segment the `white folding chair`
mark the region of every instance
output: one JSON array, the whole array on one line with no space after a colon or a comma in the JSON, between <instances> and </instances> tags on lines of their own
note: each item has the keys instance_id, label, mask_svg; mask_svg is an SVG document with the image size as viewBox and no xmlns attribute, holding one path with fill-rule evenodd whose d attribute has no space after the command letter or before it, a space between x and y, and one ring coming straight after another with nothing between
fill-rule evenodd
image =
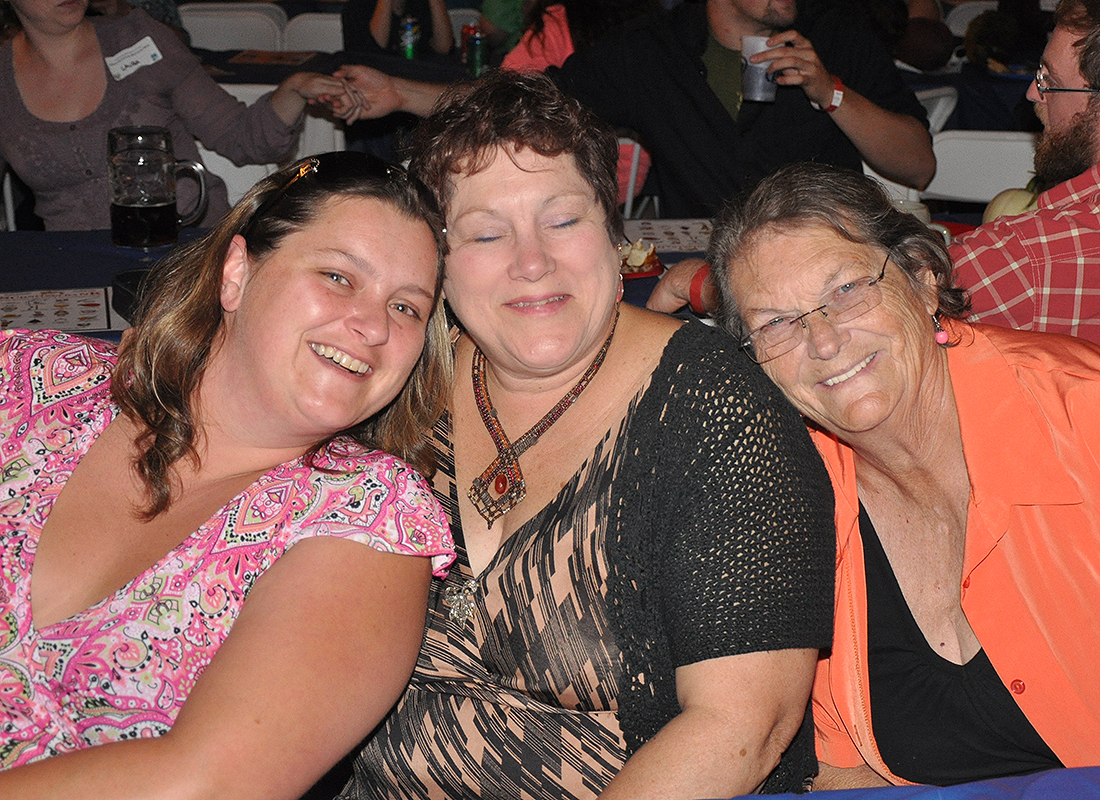
<instances>
[{"instance_id":1,"label":"white folding chair","mask_svg":"<svg viewBox=\"0 0 1100 800\"><path fill-rule=\"evenodd\" d=\"M286 12L272 3L189 3L178 7L185 29L191 36L193 47L212 50L236 50L243 49L266 50L281 50L283 28L287 21Z\"/></svg>"},{"instance_id":2,"label":"white folding chair","mask_svg":"<svg viewBox=\"0 0 1100 800\"><path fill-rule=\"evenodd\" d=\"M950 10L945 17L945 23L953 35L960 38L965 37L967 28L972 20L982 13L989 10L995 10L999 7L997 0L972 0L969 2L961 3Z\"/></svg>"},{"instance_id":3,"label":"white folding chair","mask_svg":"<svg viewBox=\"0 0 1100 800\"><path fill-rule=\"evenodd\" d=\"M915 95L927 112L929 124L929 132L934 135L942 131L958 102L958 92L954 87L948 86L915 91Z\"/></svg>"},{"instance_id":4,"label":"white folding chair","mask_svg":"<svg viewBox=\"0 0 1100 800\"><path fill-rule=\"evenodd\" d=\"M873 178L883 185L892 200L896 203L900 201L919 201L920 197L920 192L916 189L893 181L879 174L869 166L866 162L862 162L863 174Z\"/></svg>"},{"instance_id":5,"label":"white folding chair","mask_svg":"<svg viewBox=\"0 0 1100 800\"><path fill-rule=\"evenodd\" d=\"M478 9L472 8L453 8L448 10L456 45L461 47L462 39L462 28L466 25L475 25L480 21L481 13Z\"/></svg>"},{"instance_id":6,"label":"white folding chair","mask_svg":"<svg viewBox=\"0 0 1100 800\"><path fill-rule=\"evenodd\" d=\"M310 13L299 14L289 19L283 29L282 42L283 49L287 51L301 51L335 53L344 50L341 15L337 13Z\"/></svg>"},{"instance_id":7,"label":"white folding chair","mask_svg":"<svg viewBox=\"0 0 1100 800\"><path fill-rule=\"evenodd\" d=\"M937 169L934 179L922 194L922 198L987 203L1005 189L1026 186L1032 177L1036 134L1023 132L951 130L940 132L933 137L933 147L937 162Z\"/></svg>"},{"instance_id":8,"label":"white folding chair","mask_svg":"<svg viewBox=\"0 0 1100 800\"><path fill-rule=\"evenodd\" d=\"M304 127L301 136L296 158L301 158L311 155L334 151L341 151L346 149L345 133L341 124L322 116L316 115L316 109L307 109Z\"/></svg>"},{"instance_id":9,"label":"white folding chair","mask_svg":"<svg viewBox=\"0 0 1100 800\"><path fill-rule=\"evenodd\" d=\"M288 23L288 16L285 10L274 2L265 2L261 0L253 2L199 2L181 5L180 9L186 6L197 6L207 10L223 10L234 11L245 10L269 16L281 29Z\"/></svg>"}]
</instances>

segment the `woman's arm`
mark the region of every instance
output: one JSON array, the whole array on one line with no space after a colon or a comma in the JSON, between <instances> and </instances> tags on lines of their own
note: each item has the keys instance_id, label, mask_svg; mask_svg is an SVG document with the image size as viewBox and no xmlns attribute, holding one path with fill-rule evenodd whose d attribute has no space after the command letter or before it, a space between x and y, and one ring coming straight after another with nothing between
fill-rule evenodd
<instances>
[{"instance_id":1,"label":"woman's arm","mask_svg":"<svg viewBox=\"0 0 1100 800\"><path fill-rule=\"evenodd\" d=\"M396 111L404 111L422 117L427 116L446 86L442 84L427 83L391 76L369 67L361 65L344 65L334 73L335 77L346 80L356 94L356 99L359 103L357 112L348 121L380 118Z\"/></svg>"},{"instance_id":2,"label":"woman's arm","mask_svg":"<svg viewBox=\"0 0 1100 800\"><path fill-rule=\"evenodd\" d=\"M627 675L645 674L645 687L657 697L664 723L658 731L639 681L619 696L620 717L627 741L638 748L608 789L608 797L675 798L726 797L755 790L781 760L805 716L819 648L831 642L835 535L831 484L802 420L771 382L741 354L731 336L699 325L686 325L670 343L637 412L636 425L654 420L656 432L631 444L642 452L659 454L659 459L641 459L625 468L619 484L639 488L629 540L613 538L608 548L627 584L643 579L645 594L635 592L646 627L647 651L666 651L676 671L670 676L649 663L630 635L622 636ZM798 782L816 766L806 737L806 751L789 752L787 786Z\"/></svg>"},{"instance_id":3,"label":"woman's arm","mask_svg":"<svg viewBox=\"0 0 1100 800\"><path fill-rule=\"evenodd\" d=\"M400 695L412 671L422 635L431 564L428 558L387 554L356 542L321 536L298 543L258 580L225 642L196 683L170 732L157 739L107 744L0 773L0 797L38 798L73 797L110 800L171 798L175 800L223 798L269 800L297 798L380 721Z\"/></svg>"},{"instance_id":4,"label":"woman's arm","mask_svg":"<svg viewBox=\"0 0 1100 800\"><path fill-rule=\"evenodd\" d=\"M752 653L712 659L676 669L676 689L682 712L634 754L601 796L603 800L662 798L728 797L753 792L775 766L798 730L806 710L817 654L813 648Z\"/></svg>"},{"instance_id":5,"label":"woman's arm","mask_svg":"<svg viewBox=\"0 0 1100 800\"><path fill-rule=\"evenodd\" d=\"M439 54L444 55L450 52L454 43L454 35L449 16L444 0L429 0L433 34L430 44L432 50Z\"/></svg>"},{"instance_id":6,"label":"woman's arm","mask_svg":"<svg viewBox=\"0 0 1100 800\"><path fill-rule=\"evenodd\" d=\"M386 49L389 42L393 13L392 0L377 0L374 11L371 17L369 26L372 37L379 47Z\"/></svg>"}]
</instances>

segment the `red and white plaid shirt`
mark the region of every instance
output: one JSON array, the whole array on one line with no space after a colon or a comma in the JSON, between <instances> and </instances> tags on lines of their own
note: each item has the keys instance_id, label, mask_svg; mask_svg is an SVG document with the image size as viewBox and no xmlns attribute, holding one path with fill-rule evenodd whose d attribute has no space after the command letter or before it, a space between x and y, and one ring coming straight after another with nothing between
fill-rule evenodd
<instances>
[{"instance_id":1,"label":"red and white plaid shirt","mask_svg":"<svg viewBox=\"0 0 1100 800\"><path fill-rule=\"evenodd\" d=\"M1094 165L1090 170L1039 195L1036 211L996 219L953 243L950 250L954 264L956 284L969 290L972 302L972 320L1025 330L1056 332L1079 336L1100 344L1100 165Z\"/></svg>"}]
</instances>

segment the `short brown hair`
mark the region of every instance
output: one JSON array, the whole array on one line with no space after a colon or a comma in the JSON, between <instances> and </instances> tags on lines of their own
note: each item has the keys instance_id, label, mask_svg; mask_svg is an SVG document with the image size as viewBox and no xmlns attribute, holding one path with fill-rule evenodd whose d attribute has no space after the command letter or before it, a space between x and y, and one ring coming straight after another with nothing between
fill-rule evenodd
<instances>
[{"instance_id":1,"label":"short brown hair","mask_svg":"<svg viewBox=\"0 0 1100 800\"><path fill-rule=\"evenodd\" d=\"M424 350L400 394L383 410L350 429L315 444L313 455L338 435L349 436L367 448L375 448L396 454L429 476L435 468L426 436L445 406L451 382L451 350L444 313L439 298L446 245L442 235L442 221L433 199L400 169L367 154L345 152L311 156L258 182L209 234L172 252L154 267L145 282L131 341L122 349L112 387L113 398L123 412L145 429L138 442L142 453L136 465L151 498L144 515L150 519L168 508L171 502L171 466L182 457L197 459L195 443L199 425L193 403L223 318L220 296L223 267L233 236L245 235L249 257L259 262L275 251L287 235L308 226L331 199L346 197L374 198L389 204L411 219L423 221L432 230L438 252L434 310L428 323Z\"/></svg>"},{"instance_id":2,"label":"short brown hair","mask_svg":"<svg viewBox=\"0 0 1100 800\"><path fill-rule=\"evenodd\" d=\"M732 263L752 249L760 235L813 226L828 227L847 241L883 248L916 286L920 269L929 268L935 276L938 295L938 315L956 319L965 318L970 304L963 290L954 286L952 263L941 235L913 216L896 209L880 183L855 171L818 163L798 163L785 166L760 182L747 199L727 205L716 218L707 256L721 294L719 321L736 335L743 324L730 292L728 276Z\"/></svg>"},{"instance_id":3,"label":"short brown hair","mask_svg":"<svg viewBox=\"0 0 1100 800\"><path fill-rule=\"evenodd\" d=\"M1074 47L1078 49L1078 58L1079 70L1090 88L1100 89L1100 0L1062 0L1055 11L1055 25L1079 35L1079 39L1074 42Z\"/></svg>"},{"instance_id":4,"label":"short brown hair","mask_svg":"<svg viewBox=\"0 0 1100 800\"><path fill-rule=\"evenodd\" d=\"M612 129L576 101L562 93L550 79L540 74L495 69L477 80L452 86L441 95L431 114L419 124L412 140L410 172L430 189L446 217L453 189L453 176L473 174L487 167L499 149L529 150L546 157L572 154L581 177L590 185L605 212L609 236L616 242L622 238L622 224L617 202L617 140Z\"/></svg>"}]
</instances>

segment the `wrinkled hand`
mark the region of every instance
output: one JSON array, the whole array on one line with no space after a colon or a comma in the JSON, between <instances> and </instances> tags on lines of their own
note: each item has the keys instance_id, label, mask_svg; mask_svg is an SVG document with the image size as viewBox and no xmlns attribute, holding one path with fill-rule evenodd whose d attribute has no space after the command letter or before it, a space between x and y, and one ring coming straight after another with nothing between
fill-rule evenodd
<instances>
[{"instance_id":1,"label":"wrinkled hand","mask_svg":"<svg viewBox=\"0 0 1100 800\"><path fill-rule=\"evenodd\" d=\"M666 313L673 313L687 304L690 299L690 287L692 279L696 273L705 263L701 258L689 258L670 267L661 278L648 299L646 305L649 309Z\"/></svg>"},{"instance_id":2,"label":"wrinkled hand","mask_svg":"<svg viewBox=\"0 0 1100 800\"><path fill-rule=\"evenodd\" d=\"M356 113L360 102L356 94L346 82L338 78L317 73L303 72L292 76L294 80L292 87L309 105L325 105L338 118L345 119Z\"/></svg>"},{"instance_id":3,"label":"wrinkled hand","mask_svg":"<svg viewBox=\"0 0 1100 800\"><path fill-rule=\"evenodd\" d=\"M383 117L402 108L403 99L392 77L372 68L360 65L344 65L334 73L334 77L344 82L357 101L354 114L344 119L349 123L361 119L374 119Z\"/></svg>"},{"instance_id":4,"label":"wrinkled hand","mask_svg":"<svg viewBox=\"0 0 1100 800\"><path fill-rule=\"evenodd\" d=\"M772 49L753 55L749 60L753 63L769 63L768 72L777 73L777 84L801 86L809 100L825 108L830 104L834 87L833 77L825 68L809 40L793 29L770 36L767 43Z\"/></svg>"}]
</instances>

